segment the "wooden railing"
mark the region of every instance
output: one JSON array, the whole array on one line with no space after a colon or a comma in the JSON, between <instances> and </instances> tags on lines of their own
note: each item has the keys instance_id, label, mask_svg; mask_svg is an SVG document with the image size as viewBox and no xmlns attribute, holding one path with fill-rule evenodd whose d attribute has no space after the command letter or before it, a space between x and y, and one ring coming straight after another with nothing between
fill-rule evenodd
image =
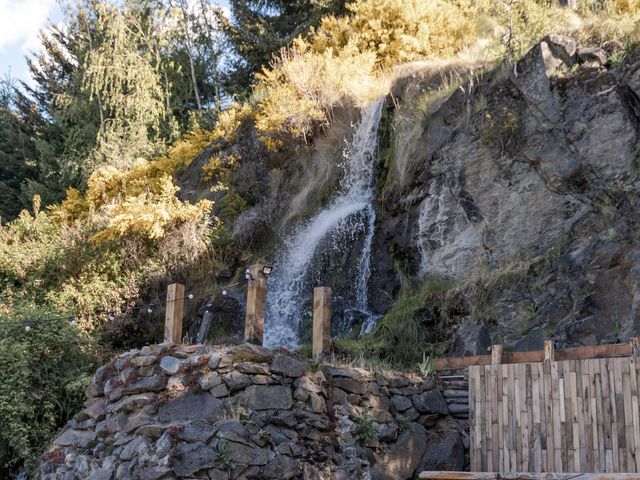
<instances>
[{"instance_id":1,"label":"wooden railing","mask_svg":"<svg viewBox=\"0 0 640 480\"><path fill-rule=\"evenodd\" d=\"M456 369L479 365L504 364L531 363L570 360L575 360L632 356L638 356L639 352L638 344L638 337L634 337L627 343L578 347L555 350L551 340L546 341L544 350L525 352L505 352L501 344L492 346L492 353L486 355L459 357L436 359L435 364L436 370Z\"/></svg>"}]
</instances>

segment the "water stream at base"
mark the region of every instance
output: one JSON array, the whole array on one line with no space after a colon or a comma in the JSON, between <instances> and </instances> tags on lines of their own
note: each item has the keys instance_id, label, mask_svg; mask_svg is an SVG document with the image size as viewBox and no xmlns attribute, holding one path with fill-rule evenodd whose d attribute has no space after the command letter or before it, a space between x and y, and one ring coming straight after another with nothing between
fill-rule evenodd
<instances>
[{"instance_id":1,"label":"water stream at base","mask_svg":"<svg viewBox=\"0 0 640 480\"><path fill-rule=\"evenodd\" d=\"M303 316L303 297L310 293L305 291L305 280L313 269L313 257L320 243L329 237L354 239L364 232L364 238L357 264L356 296L350 300L352 309L365 313L368 319L363 326L363 330L371 329L374 317L369 313L367 289L370 272L370 261L374 230L375 212L373 205L373 169L377 152L378 127L384 101L384 97L362 108L360 122L355 125L353 138L344 153L345 161L345 170L338 195L323 209L304 224L285 241L285 245L274 265L274 273L270 279L267 297L264 345L269 347L284 346L289 348L298 346L299 340L298 326ZM340 266L336 266L335 275L340 275Z\"/></svg>"}]
</instances>

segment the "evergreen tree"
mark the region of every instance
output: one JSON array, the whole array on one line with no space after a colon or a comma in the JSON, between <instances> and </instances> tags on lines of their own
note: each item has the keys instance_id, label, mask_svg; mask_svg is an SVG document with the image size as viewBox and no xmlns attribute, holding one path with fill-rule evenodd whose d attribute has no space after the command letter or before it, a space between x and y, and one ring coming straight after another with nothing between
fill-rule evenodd
<instances>
[{"instance_id":1,"label":"evergreen tree","mask_svg":"<svg viewBox=\"0 0 640 480\"><path fill-rule=\"evenodd\" d=\"M148 158L162 151L182 133L194 127L194 122L214 118L222 101L223 93L219 68L223 36L220 23L223 14L208 0L125 0L121 3L99 0L73 0L65 6L63 25L51 27L41 33L42 49L27 59L32 81L15 90L9 107L7 101L1 106L2 158L1 175L3 186L0 214L11 217L36 194L40 195L44 205L59 201L69 187L83 189L90 174L100 165L130 166L137 158ZM206 113L194 115L197 110Z\"/></svg>"},{"instance_id":2,"label":"evergreen tree","mask_svg":"<svg viewBox=\"0 0 640 480\"><path fill-rule=\"evenodd\" d=\"M0 80L0 223L15 218L22 208L27 206L21 193L23 182L34 175L34 169L26 160L28 149L31 145L21 128L19 116L15 114L14 106L16 93L14 80L8 75Z\"/></svg>"},{"instance_id":3,"label":"evergreen tree","mask_svg":"<svg viewBox=\"0 0 640 480\"><path fill-rule=\"evenodd\" d=\"M253 81L255 73L271 62L274 53L291 43L294 38L308 32L310 27L318 24L323 16L330 14L338 15L344 13L346 0L230 0L232 19L225 23L224 29L231 47L233 60L225 77L225 84L229 92L236 93L245 90Z\"/></svg>"}]
</instances>

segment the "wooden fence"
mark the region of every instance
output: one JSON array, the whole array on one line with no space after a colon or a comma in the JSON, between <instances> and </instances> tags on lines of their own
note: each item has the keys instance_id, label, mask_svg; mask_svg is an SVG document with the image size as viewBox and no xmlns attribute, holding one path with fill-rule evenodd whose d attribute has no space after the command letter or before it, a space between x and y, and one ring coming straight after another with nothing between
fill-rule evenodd
<instances>
[{"instance_id":1,"label":"wooden fence","mask_svg":"<svg viewBox=\"0 0 640 480\"><path fill-rule=\"evenodd\" d=\"M475 365L469 367L471 443L471 470L482 472L640 472L640 432L639 379L640 359L634 356L555 361L552 351L552 361L537 363ZM623 352L617 351L617 355L634 353L635 340Z\"/></svg>"}]
</instances>

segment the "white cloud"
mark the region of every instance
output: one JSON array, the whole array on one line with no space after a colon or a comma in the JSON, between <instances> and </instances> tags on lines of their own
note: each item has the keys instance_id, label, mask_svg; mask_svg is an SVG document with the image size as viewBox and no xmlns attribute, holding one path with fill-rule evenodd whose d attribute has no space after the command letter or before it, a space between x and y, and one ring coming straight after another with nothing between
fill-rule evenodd
<instances>
[{"instance_id":1,"label":"white cloud","mask_svg":"<svg viewBox=\"0 0 640 480\"><path fill-rule=\"evenodd\" d=\"M38 33L39 29L46 25L49 16L56 7L56 0L0 0L0 54L6 53L8 49L18 49L25 54L28 49L35 49L39 46Z\"/></svg>"}]
</instances>

